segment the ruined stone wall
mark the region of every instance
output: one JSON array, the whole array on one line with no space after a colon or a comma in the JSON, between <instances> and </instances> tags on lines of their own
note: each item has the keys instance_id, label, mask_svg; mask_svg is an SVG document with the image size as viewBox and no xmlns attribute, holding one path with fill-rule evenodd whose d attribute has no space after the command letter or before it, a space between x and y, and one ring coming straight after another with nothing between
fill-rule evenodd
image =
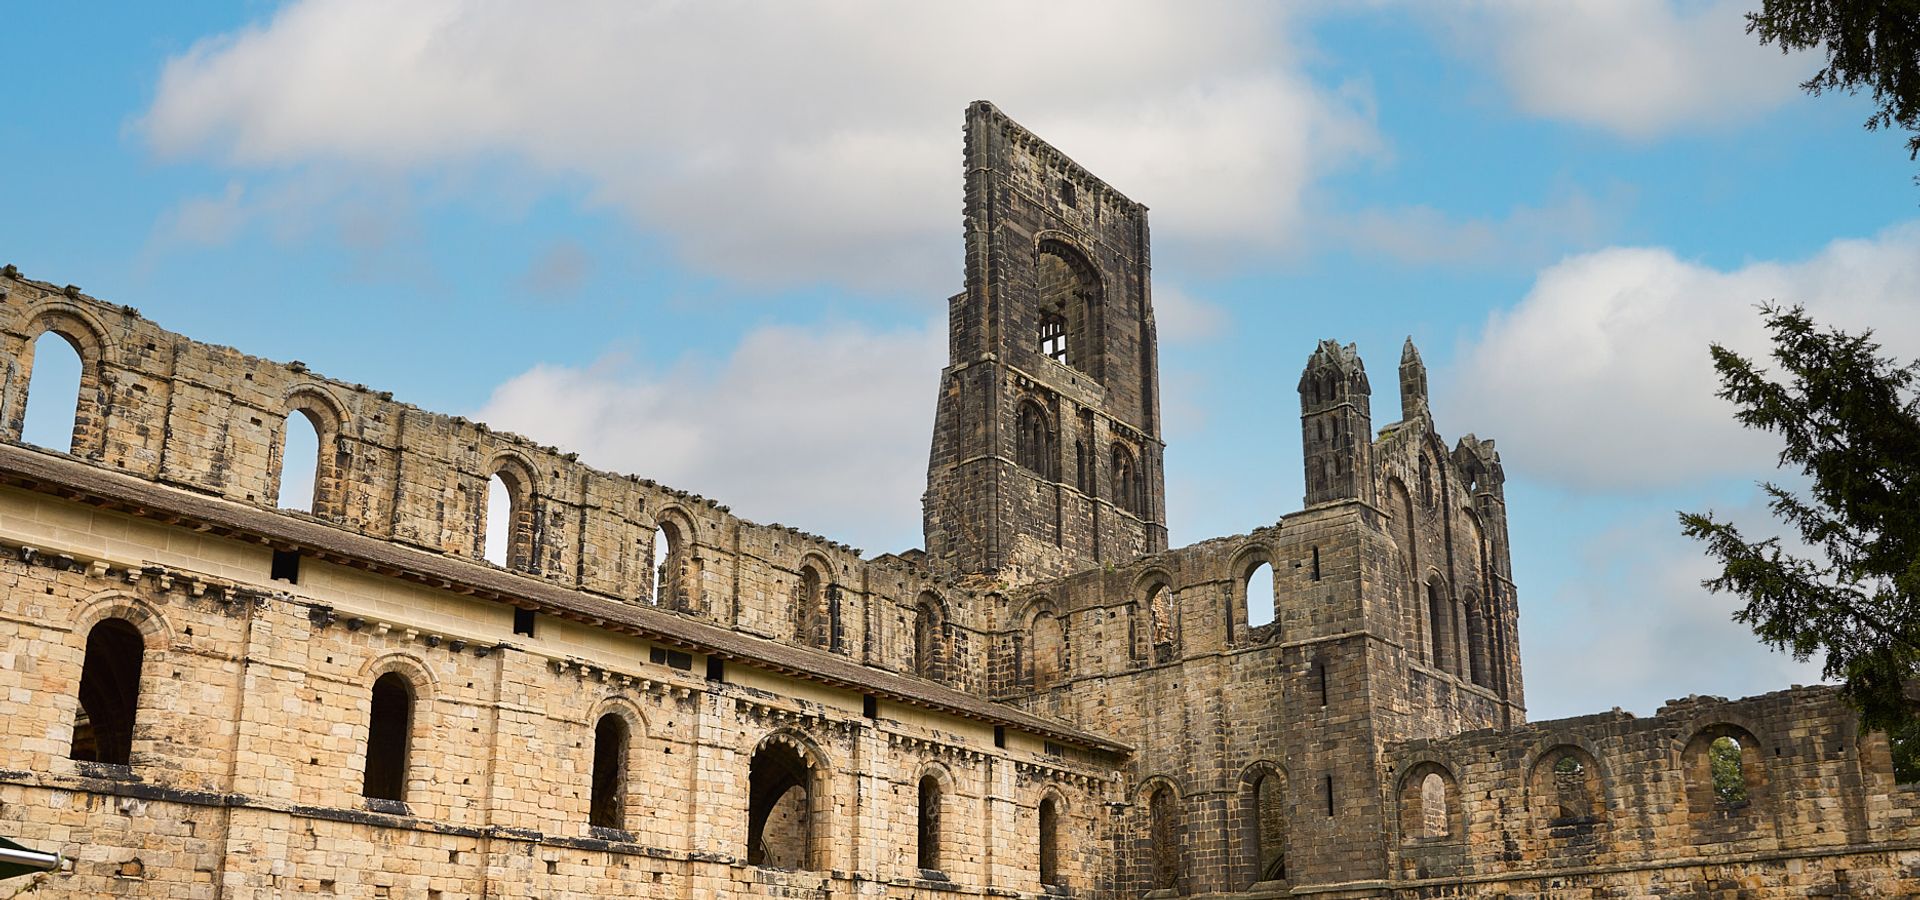
<instances>
[{"instance_id":1,"label":"ruined stone wall","mask_svg":"<svg viewBox=\"0 0 1920 900\"><path fill-rule=\"evenodd\" d=\"M8 712L0 736L0 810L14 838L72 856L72 867L41 884L37 896L249 897L290 896L490 897L770 895L819 898L866 878L866 891L903 896L932 883L974 897L989 891L1038 892L1038 803L1046 792L1062 800L1066 885L1096 897L1104 885L1097 853L1112 762L1084 749L1068 755L1034 736L933 710L881 701L736 662L715 677L703 658L564 618L540 615L533 635L516 632L513 609L451 588L429 587L318 559L302 559L295 583L270 580L273 547L182 525L10 487L0 490L0 688ZM816 871L788 872L746 865L747 772L753 751L773 738L804 746L816 777ZM134 623L145 642L129 765L69 759L88 632L109 616ZM373 680L400 672L416 696L403 803L362 797ZM612 713L631 726L621 828L588 824L595 724ZM940 874L918 871L914 843L920 777L933 771L943 784Z\"/></svg>"},{"instance_id":2,"label":"ruined stone wall","mask_svg":"<svg viewBox=\"0 0 1920 900\"><path fill-rule=\"evenodd\" d=\"M1404 896L1503 895L1733 897L1905 897L1920 893L1920 786L1896 784L1885 735L1862 732L1855 714L1831 687L1795 689L1734 701L1703 696L1669 703L1648 719L1617 712L1392 745L1385 756L1398 813L1382 823L1393 836L1393 887ZM1718 792L1707 758L1712 742L1724 736L1738 743L1741 772ZM1422 798L1419 787L1432 774L1445 786L1438 803Z\"/></svg>"},{"instance_id":3,"label":"ruined stone wall","mask_svg":"<svg viewBox=\"0 0 1920 900\"><path fill-rule=\"evenodd\" d=\"M1130 792L1115 855L1124 891L1156 888L1151 794L1164 784L1178 797L1179 889L1187 893L1245 890L1270 881L1298 888L1385 877L1388 846L1376 824L1383 813L1380 746L1412 737L1439 736L1525 721L1518 671L1517 609L1506 551L1498 454L1471 436L1449 454L1423 408L1373 441L1365 412L1365 375L1357 357L1348 353L1362 442L1344 440L1305 417L1307 449L1348 455L1348 497L1331 497L1250 535L1223 538L1009 591L992 674L996 695L1037 712L1082 724L1137 748L1126 769ZM1249 575L1263 563L1274 567L1273 622L1249 621ZM1286 875L1276 880L1261 847L1284 843ZM1281 809L1258 801L1260 781L1280 778ZM1442 616L1443 638L1434 639L1435 614Z\"/></svg>"},{"instance_id":4,"label":"ruined stone wall","mask_svg":"<svg viewBox=\"0 0 1920 900\"><path fill-rule=\"evenodd\" d=\"M314 518L359 534L483 563L488 479L502 471L521 492L509 568L556 585L643 606L654 601L654 530L666 526L684 541L661 605L675 613L772 640L821 647L861 663L907 673L913 668L915 610L924 600L939 606L939 680L964 690L984 691L988 616L975 595L892 556L870 564L853 548L788 527L746 522L715 501L646 480L592 469L570 454L460 418L421 410L370 388L323 378L299 363L277 363L167 332L130 309L8 272L0 282L0 439L18 440L24 419L36 338L50 331L74 345L83 360L83 378L72 451L83 459L130 475L256 507L274 508L288 415L305 415L317 422L321 441ZM808 602L796 596L805 566L818 572L822 589Z\"/></svg>"},{"instance_id":5,"label":"ruined stone wall","mask_svg":"<svg viewBox=\"0 0 1920 900\"><path fill-rule=\"evenodd\" d=\"M966 290L949 301L949 364L941 375L924 518L929 564L937 573L989 574L1008 582L1058 576L1166 548L1163 454L1158 409L1157 345L1150 293L1150 263L1146 211L985 102L968 109L966 137ZM1022 455L1022 409L1035 409L1046 445L1029 460ZM1058 359L1046 352L1044 320L1058 314L1066 347Z\"/></svg>"}]
</instances>

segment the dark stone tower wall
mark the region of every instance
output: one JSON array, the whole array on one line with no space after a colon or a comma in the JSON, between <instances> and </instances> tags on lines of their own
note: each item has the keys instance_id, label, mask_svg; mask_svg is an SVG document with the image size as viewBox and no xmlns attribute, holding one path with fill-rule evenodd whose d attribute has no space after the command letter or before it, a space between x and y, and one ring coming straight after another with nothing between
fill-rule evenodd
<instances>
[{"instance_id":1,"label":"dark stone tower wall","mask_svg":"<svg viewBox=\"0 0 1920 900\"><path fill-rule=\"evenodd\" d=\"M1009 581L1058 576L1166 548L1155 328L1150 302L1147 212L985 102L969 106L966 130L966 290L950 300L950 361L940 385L924 512L929 565L940 574L982 574Z\"/></svg>"}]
</instances>

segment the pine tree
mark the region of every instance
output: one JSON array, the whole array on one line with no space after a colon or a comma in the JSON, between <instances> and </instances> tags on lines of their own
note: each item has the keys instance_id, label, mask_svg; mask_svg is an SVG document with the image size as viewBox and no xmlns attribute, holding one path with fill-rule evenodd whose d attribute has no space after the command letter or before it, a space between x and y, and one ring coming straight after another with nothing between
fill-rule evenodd
<instances>
[{"instance_id":1,"label":"pine tree","mask_svg":"<svg viewBox=\"0 0 1920 900\"><path fill-rule=\"evenodd\" d=\"M1701 541L1722 566L1721 574L1702 583L1712 591L1735 593L1748 601L1734 616L1768 644L1803 661L1824 653L1824 677L1842 682L1844 695L1861 711L1866 727L1890 733L1903 781L1920 780L1920 731L1912 692L1920 659L1920 399L1914 389L1920 366L1883 357L1870 332L1855 334L1818 327L1802 308L1761 307L1773 346L1774 373L1716 343L1710 350L1722 384L1717 395L1734 403L1741 424L1778 435L1784 443L1778 459L1782 469L1799 468L1809 482L1805 497L1771 482L1762 483L1771 511L1816 553L1799 557L1775 537L1751 542L1733 525L1706 514L1681 514L1684 533Z\"/></svg>"}]
</instances>

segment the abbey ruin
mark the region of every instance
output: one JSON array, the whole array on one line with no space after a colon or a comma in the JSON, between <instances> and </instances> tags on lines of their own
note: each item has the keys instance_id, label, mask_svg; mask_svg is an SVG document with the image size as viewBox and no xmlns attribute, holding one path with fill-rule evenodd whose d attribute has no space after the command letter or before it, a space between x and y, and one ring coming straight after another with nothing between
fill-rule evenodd
<instances>
[{"instance_id":1,"label":"abbey ruin","mask_svg":"<svg viewBox=\"0 0 1920 900\"><path fill-rule=\"evenodd\" d=\"M1885 736L1866 732L1831 688L1799 688L1747 699L1689 698L1643 718L1620 712L1528 723L1500 457L1491 439L1444 440L1428 410L1425 367L1410 342L1397 360L1398 417L1379 409L1358 349L1330 341L1299 348L1305 505L1256 531L1169 550L1147 211L984 102L965 115L965 289L950 299L950 363L941 376L924 511L925 549L874 556L798 529L747 522L713 499L584 465L574 455L306 370L172 334L128 308L6 269L0 280L0 828L19 842L69 857L62 870L0 883L0 897L372 898L1081 897L1891 897L1920 895L1920 786L1897 783ZM72 349L82 370L70 446L37 449L21 442L36 355ZM289 427L315 431L317 459L285 459ZM280 496L283 470L312 469L312 500ZM490 483L511 495L504 521L486 521ZM490 532L506 546L501 565L484 558Z\"/></svg>"}]
</instances>

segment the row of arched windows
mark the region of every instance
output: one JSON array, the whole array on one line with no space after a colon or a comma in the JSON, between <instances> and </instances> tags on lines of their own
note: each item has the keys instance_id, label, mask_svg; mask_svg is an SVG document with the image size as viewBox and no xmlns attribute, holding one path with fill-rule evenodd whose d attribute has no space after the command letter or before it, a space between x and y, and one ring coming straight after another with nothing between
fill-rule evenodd
<instances>
[{"instance_id":1,"label":"row of arched windows","mask_svg":"<svg viewBox=\"0 0 1920 900\"><path fill-rule=\"evenodd\" d=\"M1015 459L1019 465L1049 481L1060 481L1056 434L1049 418L1039 404L1029 400L1021 402L1017 419ZM1112 444L1109 460L1109 499L1122 510L1139 515L1147 514L1145 480L1133 450L1124 443L1117 441ZM1093 494L1093 474L1085 440L1075 442L1075 486L1084 493Z\"/></svg>"},{"instance_id":2,"label":"row of arched windows","mask_svg":"<svg viewBox=\"0 0 1920 900\"><path fill-rule=\"evenodd\" d=\"M819 824L828 815L820 788L821 770L808 747L799 738L778 733L762 743L749 762L747 856L750 864L797 869L821 869L827 864ZM97 622L88 632L69 756L76 761L123 766L130 764L146 639L137 625L125 618L110 617ZM421 709L415 682L400 670L380 673L370 687L361 792L373 808L405 813ZM623 832L628 824L629 771L633 760L634 729L626 715L609 710L593 723L588 825ZM936 873L945 866L952 839L944 826L949 787L932 768L917 781L915 855L918 868ZM1061 810L1059 798L1047 793L1036 807L1038 843L1034 858L1043 884L1060 886Z\"/></svg>"},{"instance_id":3,"label":"row of arched windows","mask_svg":"<svg viewBox=\"0 0 1920 900\"><path fill-rule=\"evenodd\" d=\"M326 516L337 514L339 468L343 459L338 437L344 417L334 404L309 388L292 392L274 430L278 437L270 452L267 503L279 508ZM79 411L88 364L84 361L81 342L61 330L48 328L33 341L26 362L30 368L20 440L27 444L77 453L84 429ZM489 476L485 508L479 512L481 557L505 568L526 569L531 566L534 526L531 469L509 458L500 459ZM682 535L673 523L663 521L655 534L649 600L680 608L694 589L697 577L691 555L682 551L691 535Z\"/></svg>"},{"instance_id":4,"label":"row of arched windows","mask_svg":"<svg viewBox=\"0 0 1920 900\"><path fill-rule=\"evenodd\" d=\"M1739 727L1721 723L1699 730L1683 749L1682 773L1688 817L1697 823L1740 825L1756 793L1766 782L1756 739ZM1605 826L1609 809L1596 761L1585 749L1562 744L1537 755L1528 775L1529 809L1542 833L1557 838ZM1427 761L1416 764L1402 777L1400 790L1401 838L1409 842L1459 838L1459 823L1466 820L1455 775L1439 762Z\"/></svg>"},{"instance_id":5,"label":"row of arched windows","mask_svg":"<svg viewBox=\"0 0 1920 900\"><path fill-rule=\"evenodd\" d=\"M1261 882L1281 881L1287 879L1288 820L1286 776L1275 766L1260 762L1244 773L1237 797L1233 801L1233 823L1229 831L1229 877L1244 889ZM1186 830L1181 799L1168 779L1152 778L1140 804L1136 848L1148 890L1181 890L1186 873Z\"/></svg>"}]
</instances>

